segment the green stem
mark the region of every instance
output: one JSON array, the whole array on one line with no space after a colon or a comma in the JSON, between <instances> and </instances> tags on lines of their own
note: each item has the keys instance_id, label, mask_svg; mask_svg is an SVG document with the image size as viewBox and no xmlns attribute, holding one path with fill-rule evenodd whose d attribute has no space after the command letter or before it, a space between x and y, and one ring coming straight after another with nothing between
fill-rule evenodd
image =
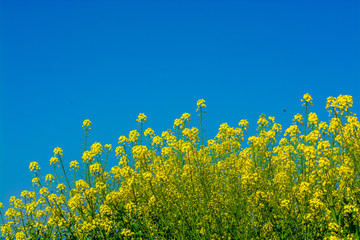
<instances>
[{"instance_id":1,"label":"green stem","mask_svg":"<svg viewBox=\"0 0 360 240\"><path fill-rule=\"evenodd\" d=\"M142 137L143 133L142 129L143 125L143 122L141 120L140 125L140 145L142 145Z\"/></svg>"},{"instance_id":2,"label":"green stem","mask_svg":"<svg viewBox=\"0 0 360 240\"><path fill-rule=\"evenodd\" d=\"M203 145L203 135L202 120L202 107L200 107L200 133L201 141L201 145Z\"/></svg>"},{"instance_id":3,"label":"green stem","mask_svg":"<svg viewBox=\"0 0 360 240\"><path fill-rule=\"evenodd\" d=\"M65 177L69 190L70 192L71 188L71 187L68 180L64 167L62 161L61 157L59 154L59 158L62 168L62 169L64 173Z\"/></svg>"}]
</instances>

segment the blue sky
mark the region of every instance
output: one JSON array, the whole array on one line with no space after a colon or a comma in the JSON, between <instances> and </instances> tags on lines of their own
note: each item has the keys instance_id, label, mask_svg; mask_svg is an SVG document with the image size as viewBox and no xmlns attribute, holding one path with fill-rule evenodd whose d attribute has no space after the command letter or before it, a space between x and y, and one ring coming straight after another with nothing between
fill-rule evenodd
<instances>
[{"instance_id":1,"label":"blue sky","mask_svg":"<svg viewBox=\"0 0 360 240\"><path fill-rule=\"evenodd\" d=\"M360 86L360 3L355 1L192 1L38 1L3 0L0 4L0 63L1 97L0 200L7 207L10 196L19 197L22 190L32 190L29 162L36 161L41 165L43 174L52 173L49 163L54 147L61 147L64 151L64 161L80 160L83 137L82 121L86 119L92 120L91 142L111 143L115 149L119 135L128 135L129 131L138 128L136 120L139 113L145 113L149 117L145 127L152 127L157 135L173 126L173 121L185 112L192 114L192 126L196 126L198 119L195 112L197 99L205 99L207 104L206 125L208 138L214 138L221 123L226 122L234 128L241 119L247 119L251 125L248 136L256 133L256 121L262 113L274 117L285 129L290 125L294 115L303 111L300 100L305 93L312 95L314 104L311 110L317 113L322 121L329 121L325 106L327 96L352 95L354 99L354 112L359 114ZM112 162L118 163L113 153Z\"/></svg>"}]
</instances>

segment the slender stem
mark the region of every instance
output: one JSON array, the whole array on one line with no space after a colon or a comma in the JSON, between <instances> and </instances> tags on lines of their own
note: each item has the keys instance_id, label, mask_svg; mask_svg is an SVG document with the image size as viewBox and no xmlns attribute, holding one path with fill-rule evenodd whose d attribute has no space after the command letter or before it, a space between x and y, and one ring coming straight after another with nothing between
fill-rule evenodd
<instances>
[{"instance_id":1,"label":"slender stem","mask_svg":"<svg viewBox=\"0 0 360 240\"><path fill-rule=\"evenodd\" d=\"M201 145L203 145L203 135L202 120L202 107L200 107L200 133L201 141Z\"/></svg>"},{"instance_id":2,"label":"slender stem","mask_svg":"<svg viewBox=\"0 0 360 240\"><path fill-rule=\"evenodd\" d=\"M60 155L59 154L59 158L62 168L62 169L64 173L65 177L69 190L70 191L71 190L71 186L70 185L65 171L62 160Z\"/></svg>"}]
</instances>

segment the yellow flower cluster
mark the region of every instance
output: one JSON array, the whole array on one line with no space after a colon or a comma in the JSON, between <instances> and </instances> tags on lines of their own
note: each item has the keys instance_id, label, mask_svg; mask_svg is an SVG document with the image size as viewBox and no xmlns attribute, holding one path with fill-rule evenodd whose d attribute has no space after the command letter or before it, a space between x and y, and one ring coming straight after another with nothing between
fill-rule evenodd
<instances>
[{"instance_id":1,"label":"yellow flower cluster","mask_svg":"<svg viewBox=\"0 0 360 240\"><path fill-rule=\"evenodd\" d=\"M352 105L352 98L346 95L328 99L327 108L333 111L335 116L327 122L320 122L316 113L307 111L314 99L306 93L301 101L306 105L305 115L296 114L292 124L282 132L282 126L271 116L261 115L257 122L258 134L247 139L248 147L244 141L244 136L249 128L248 120L241 120L235 128L226 123L221 124L215 138L201 143L202 128L185 127L190 120L190 114L185 113L173 123L176 131L169 129L157 137L151 127L142 132L143 123L148 119L142 112L136 120L141 123L140 131L131 130L128 137L120 136L114 152L120 163L108 169L108 154L111 150L111 144L102 145L98 142L92 144L89 151L86 135L82 166L75 160L63 165L63 150L56 146L50 165L58 164L62 166L54 169L54 175L48 173L43 180L38 162L31 162L28 169L36 175L33 179L34 191L22 191L19 199L12 195L9 202L11 206L2 216L2 202L0 206L0 222L0 232L7 239L185 239L284 239L291 236L295 239L358 239L360 230L359 200L360 190L360 124L357 117L348 112ZM205 100L201 99L197 102L197 111L205 107ZM64 166L70 167L74 175L69 178ZM91 122L86 119L83 124L88 131ZM62 169L64 176L58 176Z\"/></svg>"},{"instance_id":2,"label":"yellow flower cluster","mask_svg":"<svg viewBox=\"0 0 360 240\"><path fill-rule=\"evenodd\" d=\"M61 148L57 147L54 149L54 158L56 155L63 156L63 150Z\"/></svg>"},{"instance_id":3,"label":"yellow flower cluster","mask_svg":"<svg viewBox=\"0 0 360 240\"><path fill-rule=\"evenodd\" d=\"M150 128L147 128L144 132L144 136L148 136L152 138L155 134L154 135L154 131Z\"/></svg>"},{"instance_id":4,"label":"yellow flower cluster","mask_svg":"<svg viewBox=\"0 0 360 240\"><path fill-rule=\"evenodd\" d=\"M137 120L135 121L142 123L140 122L147 121L147 118L145 114L144 113L140 113L138 116Z\"/></svg>"},{"instance_id":5,"label":"yellow flower cluster","mask_svg":"<svg viewBox=\"0 0 360 240\"><path fill-rule=\"evenodd\" d=\"M353 100L352 96L346 95L339 95L337 98L333 97L328 97L327 100L326 109L330 108L332 108L328 110L329 114L330 117L331 115L331 114L333 111L336 117L340 112L340 115L342 115L350 109L353 105Z\"/></svg>"},{"instance_id":6,"label":"yellow flower cluster","mask_svg":"<svg viewBox=\"0 0 360 240\"><path fill-rule=\"evenodd\" d=\"M89 128L92 124L90 120L89 119L85 119L87 120L84 120L82 127L87 127L85 128L92 129L90 128Z\"/></svg>"},{"instance_id":7,"label":"yellow flower cluster","mask_svg":"<svg viewBox=\"0 0 360 240\"><path fill-rule=\"evenodd\" d=\"M201 108L206 107L205 102L205 100L203 99L201 99L197 101L197 108L196 112Z\"/></svg>"},{"instance_id":8,"label":"yellow flower cluster","mask_svg":"<svg viewBox=\"0 0 360 240\"><path fill-rule=\"evenodd\" d=\"M312 100L313 100L311 96L307 93L305 94L304 95L302 100L301 98L301 102L303 102L302 106L303 104L303 106L307 103L311 104L312 106Z\"/></svg>"},{"instance_id":9,"label":"yellow flower cluster","mask_svg":"<svg viewBox=\"0 0 360 240\"><path fill-rule=\"evenodd\" d=\"M40 169L39 164L36 162L31 162L29 166L29 168L31 172L35 170L35 171Z\"/></svg>"}]
</instances>

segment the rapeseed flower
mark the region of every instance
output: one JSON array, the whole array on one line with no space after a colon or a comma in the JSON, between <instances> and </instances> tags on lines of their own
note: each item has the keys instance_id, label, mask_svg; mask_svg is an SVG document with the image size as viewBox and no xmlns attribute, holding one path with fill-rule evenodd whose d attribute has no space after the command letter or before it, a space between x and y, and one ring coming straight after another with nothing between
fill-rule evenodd
<instances>
[{"instance_id":1,"label":"rapeseed flower","mask_svg":"<svg viewBox=\"0 0 360 240\"><path fill-rule=\"evenodd\" d=\"M63 183L59 183L57 186L57 189L61 190L59 191L66 189L66 187Z\"/></svg>"},{"instance_id":2,"label":"rapeseed flower","mask_svg":"<svg viewBox=\"0 0 360 240\"><path fill-rule=\"evenodd\" d=\"M138 116L138 119L136 121L140 123L144 121L147 121L147 118L145 114L144 113L140 113Z\"/></svg>"},{"instance_id":3,"label":"rapeseed flower","mask_svg":"<svg viewBox=\"0 0 360 240\"><path fill-rule=\"evenodd\" d=\"M147 128L144 132L144 135L147 136L151 137L151 138L155 135L153 130L151 128Z\"/></svg>"},{"instance_id":4,"label":"rapeseed flower","mask_svg":"<svg viewBox=\"0 0 360 240\"><path fill-rule=\"evenodd\" d=\"M308 103L312 105L312 100L313 100L310 94L307 93L303 95L303 99L301 99L301 102L303 102L302 106L304 106L306 102L307 103Z\"/></svg>"},{"instance_id":5,"label":"rapeseed flower","mask_svg":"<svg viewBox=\"0 0 360 240\"><path fill-rule=\"evenodd\" d=\"M9 202L12 206L4 214L0 211L1 233L7 239L66 239L91 239L95 238L114 239L120 234L123 239L171 239L175 237L186 239L206 238L213 239L287 238L292 235L294 239L358 239L360 217L358 199L360 164L359 120L349 110L352 105L352 98L341 96L328 99L328 107L335 115L328 123L320 122L316 113L308 113L308 105L312 103L312 96L305 94L302 100L306 105L305 114L295 115L293 124L285 130L284 136L280 136L283 127L275 121L275 117L260 116L258 122L258 134L248 138L248 146L242 145L243 138L249 126L248 120L241 120L236 128L221 123L216 138L203 142L202 114L205 101L201 99L196 103L200 114L200 128L185 127L190 120L190 114L185 113L174 122L175 131L169 129L156 137L151 127L142 132L142 125L147 118L144 114L139 114L137 121L141 123L140 132L130 131L129 137L120 136L114 155L119 158L119 164L107 170L108 156L112 148L111 144L93 143L88 151L87 134L92 122L85 120L83 124L86 128L82 168L76 160L63 164L63 151L58 147L54 149L54 156L50 160L50 165L59 164L60 168L54 168L54 174L45 175L46 187L42 184L39 163L31 162L29 168L36 175L33 179L34 191L21 191L21 198L11 197ZM74 171L73 181L68 180L64 165ZM63 170L64 178L59 178L59 170ZM56 189L52 184L57 180ZM142 138L149 141L143 143Z\"/></svg>"},{"instance_id":6,"label":"rapeseed flower","mask_svg":"<svg viewBox=\"0 0 360 240\"><path fill-rule=\"evenodd\" d=\"M47 174L45 178L45 182L54 182L55 180L54 176L51 174Z\"/></svg>"},{"instance_id":7,"label":"rapeseed flower","mask_svg":"<svg viewBox=\"0 0 360 240\"><path fill-rule=\"evenodd\" d=\"M132 143L136 143L137 140L140 135L137 131L138 130L133 130L131 131L130 131L129 135L128 140L131 144L132 141Z\"/></svg>"},{"instance_id":8,"label":"rapeseed flower","mask_svg":"<svg viewBox=\"0 0 360 240\"><path fill-rule=\"evenodd\" d=\"M51 157L50 161L50 165L57 164L59 163L59 159L56 157Z\"/></svg>"},{"instance_id":9,"label":"rapeseed flower","mask_svg":"<svg viewBox=\"0 0 360 240\"><path fill-rule=\"evenodd\" d=\"M29 168L31 172L35 170L35 171L40 169L39 164L36 162L31 162L29 166Z\"/></svg>"},{"instance_id":10,"label":"rapeseed flower","mask_svg":"<svg viewBox=\"0 0 360 240\"><path fill-rule=\"evenodd\" d=\"M197 101L197 105L198 107L196 111L196 112L201 108L206 107L205 102L205 100L203 99L201 99Z\"/></svg>"},{"instance_id":11,"label":"rapeseed flower","mask_svg":"<svg viewBox=\"0 0 360 240\"><path fill-rule=\"evenodd\" d=\"M57 147L54 149L54 157L57 155L63 156L63 150L61 148Z\"/></svg>"},{"instance_id":12,"label":"rapeseed flower","mask_svg":"<svg viewBox=\"0 0 360 240\"><path fill-rule=\"evenodd\" d=\"M70 168L75 168L73 169L78 168L79 168L79 163L75 160L73 161L71 161L70 164Z\"/></svg>"},{"instance_id":13,"label":"rapeseed flower","mask_svg":"<svg viewBox=\"0 0 360 240\"><path fill-rule=\"evenodd\" d=\"M124 136L120 136L119 139L118 144L121 144L128 141L128 139Z\"/></svg>"},{"instance_id":14,"label":"rapeseed flower","mask_svg":"<svg viewBox=\"0 0 360 240\"><path fill-rule=\"evenodd\" d=\"M82 127L87 127L85 128L92 129L90 128L89 128L92 124L90 120L89 119L85 119L87 120L84 120Z\"/></svg>"}]
</instances>

